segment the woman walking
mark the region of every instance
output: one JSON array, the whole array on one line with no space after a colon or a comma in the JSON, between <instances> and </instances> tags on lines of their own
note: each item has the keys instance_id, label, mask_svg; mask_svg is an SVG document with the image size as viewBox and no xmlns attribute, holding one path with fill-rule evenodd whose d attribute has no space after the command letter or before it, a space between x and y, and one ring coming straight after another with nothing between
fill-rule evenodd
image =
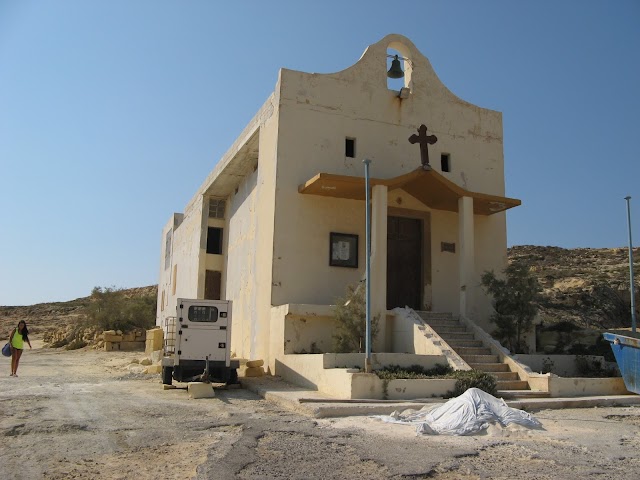
<instances>
[{"instance_id":1,"label":"woman walking","mask_svg":"<svg viewBox=\"0 0 640 480\"><path fill-rule=\"evenodd\" d=\"M31 349L32 347L28 337L28 329L25 321L21 320L18 324L17 328L11 333L9 340L11 347L12 360L11 365L11 376L17 377L17 371L19 363L24 347L25 340Z\"/></svg>"}]
</instances>

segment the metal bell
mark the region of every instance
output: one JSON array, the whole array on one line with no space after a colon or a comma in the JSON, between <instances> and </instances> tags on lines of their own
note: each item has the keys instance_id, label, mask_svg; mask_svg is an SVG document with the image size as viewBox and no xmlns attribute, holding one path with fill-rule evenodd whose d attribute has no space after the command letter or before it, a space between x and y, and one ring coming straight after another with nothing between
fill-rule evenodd
<instances>
[{"instance_id":1,"label":"metal bell","mask_svg":"<svg viewBox=\"0 0 640 480\"><path fill-rule=\"evenodd\" d=\"M398 55L395 55L390 68L387 73L388 78L396 79L404 77L404 73L401 67Z\"/></svg>"}]
</instances>

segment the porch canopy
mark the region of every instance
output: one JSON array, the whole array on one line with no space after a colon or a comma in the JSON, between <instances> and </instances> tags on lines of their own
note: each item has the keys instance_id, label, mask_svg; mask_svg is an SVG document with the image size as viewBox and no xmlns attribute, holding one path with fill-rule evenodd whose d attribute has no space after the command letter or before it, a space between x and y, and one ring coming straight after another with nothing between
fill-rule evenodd
<instances>
[{"instance_id":1,"label":"porch canopy","mask_svg":"<svg viewBox=\"0 0 640 480\"><path fill-rule=\"evenodd\" d=\"M458 198L473 197L474 214L481 215L489 215L521 205L521 201L517 199L474 192L469 191L457 185L446 178L441 174L431 169L427 170L420 168L403 175L389 179L370 179L371 186L380 185L386 185L389 191L400 188L432 209L458 212ZM298 188L299 193L349 199L365 200L365 177L348 176L325 173L319 173Z\"/></svg>"}]
</instances>

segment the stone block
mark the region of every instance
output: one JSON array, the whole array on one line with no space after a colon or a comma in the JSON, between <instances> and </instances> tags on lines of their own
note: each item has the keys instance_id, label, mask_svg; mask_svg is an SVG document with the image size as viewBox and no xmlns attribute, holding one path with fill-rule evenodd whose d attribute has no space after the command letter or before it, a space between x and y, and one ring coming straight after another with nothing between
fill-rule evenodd
<instances>
[{"instance_id":1,"label":"stone block","mask_svg":"<svg viewBox=\"0 0 640 480\"><path fill-rule=\"evenodd\" d=\"M158 364L161 362L164 355L164 351L162 350L157 350L152 352L151 351L150 359L151 357L151 362L154 364Z\"/></svg>"},{"instance_id":2,"label":"stone block","mask_svg":"<svg viewBox=\"0 0 640 480\"><path fill-rule=\"evenodd\" d=\"M260 359L261 360L251 360L246 362L246 367L249 368L262 367L264 364L264 360Z\"/></svg>"},{"instance_id":3,"label":"stone block","mask_svg":"<svg viewBox=\"0 0 640 480\"><path fill-rule=\"evenodd\" d=\"M127 332L129 333L124 333L122 336L122 341L130 342L135 341L136 341L136 337L134 332Z\"/></svg>"},{"instance_id":4,"label":"stone block","mask_svg":"<svg viewBox=\"0 0 640 480\"><path fill-rule=\"evenodd\" d=\"M147 366L152 364L151 360L148 358L144 358L138 362L142 365L143 365Z\"/></svg>"},{"instance_id":5,"label":"stone block","mask_svg":"<svg viewBox=\"0 0 640 480\"><path fill-rule=\"evenodd\" d=\"M162 366L160 365L150 365L145 369L145 373L148 374L158 374L162 372Z\"/></svg>"},{"instance_id":6,"label":"stone block","mask_svg":"<svg viewBox=\"0 0 640 480\"><path fill-rule=\"evenodd\" d=\"M174 385L169 385L163 384L163 390L170 390L178 388Z\"/></svg>"},{"instance_id":7,"label":"stone block","mask_svg":"<svg viewBox=\"0 0 640 480\"><path fill-rule=\"evenodd\" d=\"M119 351L120 349L120 344L117 342L104 341L104 350L108 352L115 351Z\"/></svg>"},{"instance_id":8,"label":"stone block","mask_svg":"<svg viewBox=\"0 0 640 480\"><path fill-rule=\"evenodd\" d=\"M146 337L145 352L149 354L154 351L163 349L163 330L159 328L154 328L146 331Z\"/></svg>"},{"instance_id":9,"label":"stone block","mask_svg":"<svg viewBox=\"0 0 640 480\"><path fill-rule=\"evenodd\" d=\"M122 351L143 351L145 347L145 346L144 342L129 342L121 341L123 342L119 342L120 348L118 348Z\"/></svg>"},{"instance_id":10,"label":"stone block","mask_svg":"<svg viewBox=\"0 0 640 480\"><path fill-rule=\"evenodd\" d=\"M188 382L188 392L190 397L194 399L205 398L215 398L215 392L211 384L199 382Z\"/></svg>"},{"instance_id":11,"label":"stone block","mask_svg":"<svg viewBox=\"0 0 640 480\"><path fill-rule=\"evenodd\" d=\"M106 331L103 335L103 337L104 341L113 342L119 342L123 340L123 336L122 335L107 333Z\"/></svg>"},{"instance_id":12,"label":"stone block","mask_svg":"<svg viewBox=\"0 0 640 480\"><path fill-rule=\"evenodd\" d=\"M244 376L247 377L259 377L264 376L264 371L263 367L252 367L250 368L246 368L244 371Z\"/></svg>"}]
</instances>

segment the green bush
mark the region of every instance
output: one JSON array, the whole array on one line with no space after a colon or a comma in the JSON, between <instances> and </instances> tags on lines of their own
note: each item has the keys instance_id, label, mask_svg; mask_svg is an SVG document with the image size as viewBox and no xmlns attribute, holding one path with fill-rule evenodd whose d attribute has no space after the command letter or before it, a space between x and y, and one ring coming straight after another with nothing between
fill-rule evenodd
<instances>
[{"instance_id":1,"label":"green bush","mask_svg":"<svg viewBox=\"0 0 640 480\"><path fill-rule=\"evenodd\" d=\"M336 322L336 330L333 336L335 351L339 353L362 353L365 348L366 320L366 304L364 282L357 287L351 284L347 288L346 298L338 299L334 315ZM371 319L371 338L372 344L378 332L378 316Z\"/></svg>"},{"instance_id":2,"label":"green bush","mask_svg":"<svg viewBox=\"0 0 640 480\"><path fill-rule=\"evenodd\" d=\"M114 287L95 287L91 293L87 315L89 324L96 325L103 330L130 330L136 327L146 329L150 328L155 324L156 308L156 296L150 295L127 297L122 290Z\"/></svg>"},{"instance_id":3,"label":"green bush","mask_svg":"<svg viewBox=\"0 0 640 480\"><path fill-rule=\"evenodd\" d=\"M497 327L494 333L501 341L505 341L512 353L527 353L522 337L530 328L538 310L541 288L536 278L528 270L525 266L511 264L504 270L504 276L500 278L492 271L485 271L481 277L481 283L487 294L491 297L495 312L490 319Z\"/></svg>"},{"instance_id":4,"label":"green bush","mask_svg":"<svg viewBox=\"0 0 640 480\"><path fill-rule=\"evenodd\" d=\"M476 370L470 370L466 371L457 371L453 372L453 377L457 379L454 389L450 394L450 397L456 397L460 395L470 388L477 388L494 396L497 394L497 385L495 377L488 373Z\"/></svg>"},{"instance_id":5,"label":"green bush","mask_svg":"<svg viewBox=\"0 0 640 480\"><path fill-rule=\"evenodd\" d=\"M373 372L382 380L406 379L419 379L442 378L452 378L453 369L447 365L437 364L434 368L426 369L419 365L413 365L409 367L401 367L397 365L390 365L382 369Z\"/></svg>"},{"instance_id":6,"label":"green bush","mask_svg":"<svg viewBox=\"0 0 640 480\"><path fill-rule=\"evenodd\" d=\"M470 388L477 388L495 396L497 393L497 385L495 377L488 373L478 370L456 371L447 365L437 364L433 369L427 369L418 365L413 365L409 367L401 367L397 365L391 365L374 372L379 378L387 382L390 380L401 379L433 379L437 378L450 379L457 379L455 386L453 391L448 392L447 398L456 397L460 395Z\"/></svg>"}]
</instances>

